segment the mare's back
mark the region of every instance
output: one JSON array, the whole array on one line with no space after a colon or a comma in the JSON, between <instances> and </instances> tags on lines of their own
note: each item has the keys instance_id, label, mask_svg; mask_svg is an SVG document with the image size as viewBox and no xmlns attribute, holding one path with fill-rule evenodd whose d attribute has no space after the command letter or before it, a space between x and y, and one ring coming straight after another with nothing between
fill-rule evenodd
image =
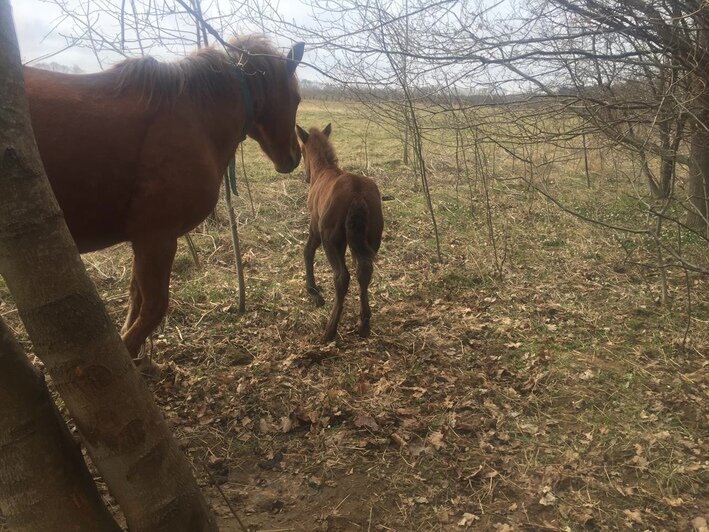
<instances>
[{"instance_id":1,"label":"mare's back","mask_svg":"<svg viewBox=\"0 0 709 532\"><path fill-rule=\"evenodd\" d=\"M24 75L33 129L46 172L73 236L82 251L101 248L124 239L122 223L129 204L144 137L151 119L145 109L145 104L137 99L117 94L115 79L111 71L96 74L78 75L51 72L25 67Z\"/></svg>"}]
</instances>

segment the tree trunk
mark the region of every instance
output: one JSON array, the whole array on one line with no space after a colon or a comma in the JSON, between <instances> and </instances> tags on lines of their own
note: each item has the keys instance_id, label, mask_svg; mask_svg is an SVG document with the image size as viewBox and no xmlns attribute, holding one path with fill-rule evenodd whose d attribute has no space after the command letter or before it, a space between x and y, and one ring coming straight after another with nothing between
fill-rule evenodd
<instances>
[{"instance_id":1,"label":"tree trunk","mask_svg":"<svg viewBox=\"0 0 709 532\"><path fill-rule=\"evenodd\" d=\"M690 210L688 214L688 225L709 235L709 132L707 128L709 124L709 104L703 114L699 115L702 120L702 124L695 124L690 146L689 189Z\"/></svg>"},{"instance_id":2,"label":"tree trunk","mask_svg":"<svg viewBox=\"0 0 709 532\"><path fill-rule=\"evenodd\" d=\"M11 530L28 531L48 530L115 531L120 530L103 503L84 461L78 445L73 439L55 406L40 372L33 367L7 325L0 319L0 510Z\"/></svg>"},{"instance_id":3,"label":"tree trunk","mask_svg":"<svg viewBox=\"0 0 709 532\"><path fill-rule=\"evenodd\" d=\"M659 186L662 199L669 198L671 193L675 163L673 157L662 156L660 159L660 178ZM668 152L672 150L670 134L670 127L669 120L666 118L660 122L659 129L660 143L662 148Z\"/></svg>"},{"instance_id":4,"label":"tree trunk","mask_svg":"<svg viewBox=\"0 0 709 532\"><path fill-rule=\"evenodd\" d=\"M697 68L697 77L695 85L699 91L696 99L697 105L690 146L689 185L689 200L691 204L687 221L688 225L709 235L709 88L707 88L709 67L708 51L709 47L709 21L704 13L698 13L695 19L697 26L697 41L696 48L701 68Z\"/></svg>"},{"instance_id":5,"label":"tree trunk","mask_svg":"<svg viewBox=\"0 0 709 532\"><path fill-rule=\"evenodd\" d=\"M0 274L4 277L35 348L74 420L91 457L122 509L131 531L191 531L216 530L215 522L193 476L188 462L177 446L150 392L133 365L132 361L85 270L47 180L33 136L24 87L19 53L8 0L0 0L0 160Z\"/></svg>"}]
</instances>

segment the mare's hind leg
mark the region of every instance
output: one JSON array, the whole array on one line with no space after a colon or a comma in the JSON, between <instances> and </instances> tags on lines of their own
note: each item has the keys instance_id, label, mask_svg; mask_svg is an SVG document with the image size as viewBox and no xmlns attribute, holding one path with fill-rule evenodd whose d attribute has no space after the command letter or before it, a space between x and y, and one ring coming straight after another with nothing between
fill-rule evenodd
<instances>
[{"instance_id":1,"label":"mare's hind leg","mask_svg":"<svg viewBox=\"0 0 709 532\"><path fill-rule=\"evenodd\" d=\"M170 274L178 242L172 237L164 237L144 238L133 242L134 257L134 274L142 299L137 318L123 335L123 340L131 355L135 358L144 342L147 338L160 323L168 308Z\"/></svg>"},{"instance_id":2,"label":"mare's hind leg","mask_svg":"<svg viewBox=\"0 0 709 532\"><path fill-rule=\"evenodd\" d=\"M134 256L129 290L129 306L125 322L121 330L121 334L125 334L130 328L137 318L139 313L142 302L142 297L136 276L136 269L135 258Z\"/></svg>"},{"instance_id":3,"label":"mare's hind leg","mask_svg":"<svg viewBox=\"0 0 709 532\"><path fill-rule=\"evenodd\" d=\"M356 259L357 276L360 292L360 317L358 333L362 338L368 337L370 333L370 323L371 313L368 296L368 289L371 279L373 271L373 265L371 260L367 258Z\"/></svg>"},{"instance_id":4,"label":"mare's hind leg","mask_svg":"<svg viewBox=\"0 0 709 532\"><path fill-rule=\"evenodd\" d=\"M323 336L323 342L329 342L335 339L337 328L343 308L344 300L349 286L350 276L349 272L346 266L345 258L346 242L344 238L334 238L324 235L323 242L323 246L329 262L333 270L333 274L336 294L334 306Z\"/></svg>"},{"instance_id":5,"label":"mare's hind leg","mask_svg":"<svg viewBox=\"0 0 709 532\"><path fill-rule=\"evenodd\" d=\"M316 284L314 274L314 256L317 249L321 244L321 240L319 231L311 225L308 240L304 249L304 253L306 276L306 286L307 290L317 307L323 306L325 302L319 289Z\"/></svg>"}]
</instances>

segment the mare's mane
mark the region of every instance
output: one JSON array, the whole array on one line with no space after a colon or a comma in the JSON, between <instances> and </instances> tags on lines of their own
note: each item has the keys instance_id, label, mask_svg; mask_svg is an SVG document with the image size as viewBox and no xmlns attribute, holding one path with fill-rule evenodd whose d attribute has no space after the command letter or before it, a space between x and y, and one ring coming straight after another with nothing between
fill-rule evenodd
<instances>
[{"instance_id":1,"label":"mare's mane","mask_svg":"<svg viewBox=\"0 0 709 532\"><path fill-rule=\"evenodd\" d=\"M117 89L119 93L137 91L150 103L171 103L184 94L197 102L210 102L218 98L236 93L238 80L244 79L255 97L267 96L267 91L274 89L274 83L265 83L265 80L274 80L279 73L285 69L286 62L282 55L264 36L258 35L236 36L228 42L234 49L227 52L211 47L203 48L180 60L173 62L161 62L151 57L128 59L118 64L109 71L117 75Z\"/></svg>"}]
</instances>

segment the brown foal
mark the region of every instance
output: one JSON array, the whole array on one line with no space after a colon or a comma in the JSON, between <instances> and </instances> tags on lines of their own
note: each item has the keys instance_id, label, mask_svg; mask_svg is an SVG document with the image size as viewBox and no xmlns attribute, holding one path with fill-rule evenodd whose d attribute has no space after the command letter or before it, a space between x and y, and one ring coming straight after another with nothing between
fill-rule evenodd
<instances>
[{"instance_id":1,"label":"brown foal","mask_svg":"<svg viewBox=\"0 0 709 532\"><path fill-rule=\"evenodd\" d=\"M368 296L368 289L373 271L373 262L381 243L383 227L383 215L379 190L373 179L345 172L339 168L334 149L329 139L332 127L329 123L322 131L313 127L308 132L296 125L297 133L301 143L306 180L309 184L308 207L311 216L308 239L304 252L307 290L317 306L323 306L324 300L315 282L313 267L315 251L322 244L333 271L336 294L335 303L322 340L328 343L335 338L351 276L346 266L345 253L348 245L355 262L360 292L360 318L358 332L361 337L369 337L371 313Z\"/></svg>"}]
</instances>

